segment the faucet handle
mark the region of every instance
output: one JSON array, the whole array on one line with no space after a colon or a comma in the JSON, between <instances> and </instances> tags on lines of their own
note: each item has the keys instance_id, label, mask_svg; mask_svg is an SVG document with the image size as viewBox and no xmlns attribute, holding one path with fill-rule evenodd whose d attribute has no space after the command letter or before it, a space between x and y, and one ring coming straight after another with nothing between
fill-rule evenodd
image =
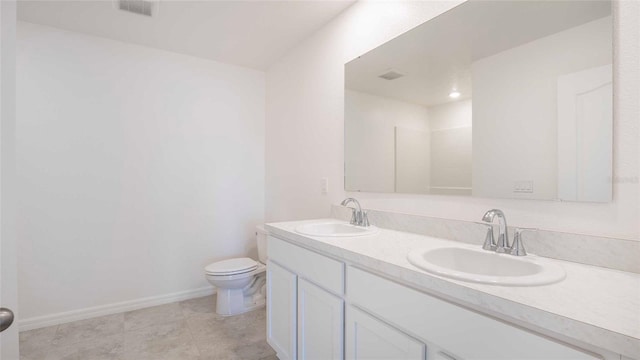
<instances>
[{"instance_id":1,"label":"faucet handle","mask_svg":"<svg viewBox=\"0 0 640 360\"><path fill-rule=\"evenodd\" d=\"M350 224L354 225L358 225L358 217L357 210L354 208L350 208L352 211L352 216L350 222Z\"/></svg>"},{"instance_id":2,"label":"faucet handle","mask_svg":"<svg viewBox=\"0 0 640 360\"><path fill-rule=\"evenodd\" d=\"M368 220L368 215L367 211L362 210L362 214L361 223L360 225L364 227L369 227L370 225L369 218Z\"/></svg>"},{"instance_id":3,"label":"faucet handle","mask_svg":"<svg viewBox=\"0 0 640 360\"><path fill-rule=\"evenodd\" d=\"M487 228L486 236L485 237L485 241L482 248L485 250L491 251L495 251L495 250L497 246L494 237L494 233L493 226L489 224L481 224L486 226Z\"/></svg>"},{"instance_id":4,"label":"faucet handle","mask_svg":"<svg viewBox=\"0 0 640 360\"><path fill-rule=\"evenodd\" d=\"M534 230L535 232L535 229L522 228L516 228L514 232L514 237L512 245L510 249L509 250L509 254L517 256L526 256L527 254L522 239L522 232L529 230Z\"/></svg>"}]
</instances>

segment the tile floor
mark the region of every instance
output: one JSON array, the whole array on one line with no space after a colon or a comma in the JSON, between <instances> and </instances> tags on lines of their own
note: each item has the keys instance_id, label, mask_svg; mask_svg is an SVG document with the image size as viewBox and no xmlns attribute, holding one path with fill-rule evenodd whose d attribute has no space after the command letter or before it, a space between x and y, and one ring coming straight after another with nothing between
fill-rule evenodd
<instances>
[{"instance_id":1,"label":"tile floor","mask_svg":"<svg viewBox=\"0 0 640 360\"><path fill-rule=\"evenodd\" d=\"M183 360L277 360L275 353L267 343L265 338L266 314L263 309L232 317L221 317L215 313L215 297L209 296L200 298L80 321L20 333L21 360Z\"/></svg>"}]
</instances>

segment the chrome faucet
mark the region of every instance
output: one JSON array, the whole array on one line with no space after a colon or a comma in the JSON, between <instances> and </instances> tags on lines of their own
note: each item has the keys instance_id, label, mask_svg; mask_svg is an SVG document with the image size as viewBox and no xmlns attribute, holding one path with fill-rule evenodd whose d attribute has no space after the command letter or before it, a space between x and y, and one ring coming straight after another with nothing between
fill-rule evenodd
<instances>
[{"instance_id":1,"label":"chrome faucet","mask_svg":"<svg viewBox=\"0 0 640 360\"><path fill-rule=\"evenodd\" d=\"M350 223L357 226L367 227L370 225L366 211L363 211L361 207L359 201L354 198L347 198L341 202L341 206L346 206L350 203L354 203L357 208L351 208L352 212L352 217Z\"/></svg>"},{"instance_id":2,"label":"chrome faucet","mask_svg":"<svg viewBox=\"0 0 640 360\"><path fill-rule=\"evenodd\" d=\"M499 253L507 253L516 256L526 256L527 254L522 241L522 232L529 230L535 231L537 229L516 228L513 242L511 245L509 242L507 230L508 229L504 213L500 210L496 209L492 209L485 213L482 219L487 225L488 227L483 249L488 250L495 251ZM498 217L499 225L499 233L497 242L494 240L492 223L495 217Z\"/></svg>"},{"instance_id":3,"label":"chrome faucet","mask_svg":"<svg viewBox=\"0 0 640 360\"><path fill-rule=\"evenodd\" d=\"M499 231L498 240L493 244L493 233L491 236L487 235L483 248L487 250L493 250L499 253L507 253L510 247L507 230L507 224L506 219L504 214L501 210L497 209L492 209L485 213L482 219L485 222L489 223L493 223L495 217L498 217L499 227Z\"/></svg>"}]
</instances>

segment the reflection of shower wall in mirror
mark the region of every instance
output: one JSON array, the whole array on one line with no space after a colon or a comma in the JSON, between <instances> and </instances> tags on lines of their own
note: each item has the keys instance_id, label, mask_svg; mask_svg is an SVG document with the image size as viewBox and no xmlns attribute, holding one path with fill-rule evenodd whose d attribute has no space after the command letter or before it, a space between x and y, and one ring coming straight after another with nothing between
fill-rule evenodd
<instances>
[{"instance_id":1,"label":"reflection of shower wall in mirror","mask_svg":"<svg viewBox=\"0 0 640 360\"><path fill-rule=\"evenodd\" d=\"M522 45L476 61L472 64L473 108L473 195L488 197L548 199L558 199L558 142L563 140L558 138L557 103L558 78L564 75L612 63L612 39L611 16L608 16ZM530 192L515 188L523 183L530 183L533 188ZM602 148L603 155L610 160L612 148L609 144L608 149ZM601 183L605 192L611 189L611 183ZM608 125L612 126L610 119Z\"/></svg>"},{"instance_id":2,"label":"reflection of shower wall in mirror","mask_svg":"<svg viewBox=\"0 0 640 360\"><path fill-rule=\"evenodd\" d=\"M431 193L443 195L471 195L472 191L472 176L471 171L472 167L471 163L472 159L472 127L461 127L441 130L435 130L431 132L432 159L431 186Z\"/></svg>"},{"instance_id":3,"label":"reflection of shower wall in mirror","mask_svg":"<svg viewBox=\"0 0 640 360\"><path fill-rule=\"evenodd\" d=\"M395 191L401 193L429 193L430 183L430 179L431 157L430 153L431 143L429 131L395 127Z\"/></svg>"},{"instance_id":4,"label":"reflection of shower wall in mirror","mask_svg":"<svg viewBox=\"0 0 640 360\"><path fill-rule=\"evenodd\" d=\"M472 177L471 173L472 149L472 100L463 100L429 107L429 123L431 131L431 182L430 193L442 195L471 195Z\"/></svg>"},{"instance_id":5,"label":"reflection of shower wall in mirror","mask_svg":"<svg viewBox=\"0 0 640 360\"><path fill-rule=\"evenodd\" d=\"M395 126L424 131L428 131L428 116L427 109L423 106L404 102L392 99L349 90L345 90L345 118L350 120L345 122L345 152L345 189L352 191L395 192Z\"/></svg>"}]
</instances>

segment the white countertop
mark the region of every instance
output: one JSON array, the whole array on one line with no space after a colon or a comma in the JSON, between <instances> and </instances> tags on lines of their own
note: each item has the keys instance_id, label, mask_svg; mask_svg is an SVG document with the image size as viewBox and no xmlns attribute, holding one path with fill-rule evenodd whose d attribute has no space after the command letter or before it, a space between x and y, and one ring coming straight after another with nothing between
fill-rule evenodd
<instances>
[{"instance_id":1,"label":"white countertop","mask_svg":"<svg viewBox=\"0 0 640 360\"><path fill-rule=\"evenodd\" d=\"M565 269L567 276L563 281L549 285L529 287L512 287L480 284L454 280L427 273L409 263L406 257L411 250L419 248L453 246L461 243L417 234L381 229L376 235L357 237L312 237L296 233L295 228L302 224L327 221L326 219L304 221L271 223L265 227L273 235L296 244L325 253L364 268L370 269L427 292L441 296L495 316L504 318L534 329L549 331L561 337L566 337L636 359L640 359L640 274L614 270L552 259Z\"/></svg>"}]
</instances>

